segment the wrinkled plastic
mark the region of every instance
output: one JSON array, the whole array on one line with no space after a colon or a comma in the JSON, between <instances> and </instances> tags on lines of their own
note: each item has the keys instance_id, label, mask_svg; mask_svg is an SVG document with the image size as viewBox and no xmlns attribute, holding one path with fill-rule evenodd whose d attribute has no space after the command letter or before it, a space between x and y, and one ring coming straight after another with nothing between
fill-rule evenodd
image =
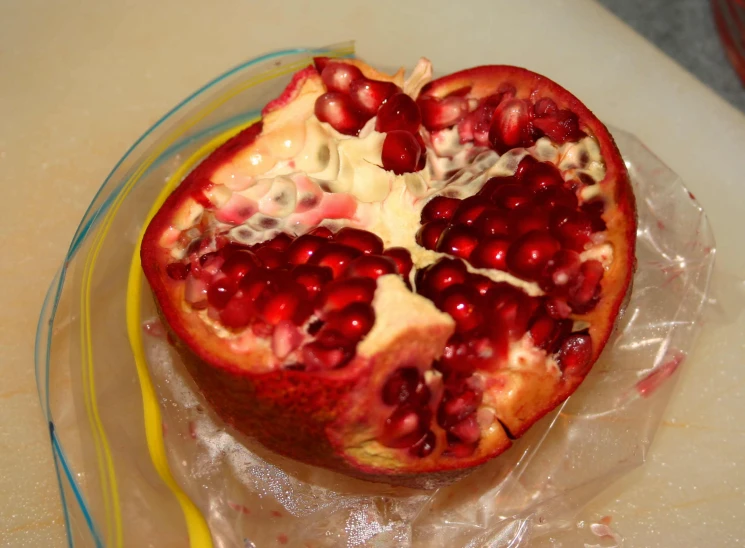
<instances>
[{"instance_id":1,"label":"wrinkled plastic","mask_svg":"<svg viewBox=\"0 0 745 548\"><path fill-rule=\"evenodd\" d=\"M355 480L278 457L231 430L210 412L166 339L148 291L141 293L139 326L147 363L146 378L138 377L126 324L130 263L148 213L167 179L202 145L229 128L244 124L289 81L289 73L266 79L267 73L308 59L312 52L291 52L247 64L205 88L164 119L128 153L101 190L75 237L69 259L51 289L40 320L37 356L40 394L48 416L71 536L82 545L177 546L191 545L334 547L338 546L517 547L562 530L566 547L597 542L603 525L579 531L574 527L583 506L615 480L643 463L674 385L675 373L687 357L695 340L714 262L714 240L704 213L675 175L629 133L613 131L631 174L639 212L637 267L631 299L604 353L578 391L567 402L536 425L508 451L457 483L433 492L410 491ZM175 139L172 128L196 120ZM218 101L221 106L200 117L205 105ZM197 537L204 526L209 538Z\"/></svg>"}]
</instances>

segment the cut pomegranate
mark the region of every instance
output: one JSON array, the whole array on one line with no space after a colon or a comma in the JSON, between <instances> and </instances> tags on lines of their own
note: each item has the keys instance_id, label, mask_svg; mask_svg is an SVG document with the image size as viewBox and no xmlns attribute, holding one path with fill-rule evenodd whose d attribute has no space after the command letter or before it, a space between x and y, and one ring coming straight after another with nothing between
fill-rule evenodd
<instances>
[{"instance_id":1,"label":"cut pomegranate","mask_svg":"<svg viewBox=\"0 0 745 548\"><path fill-rule=\"evenodd\" d=\"M484 66L423 83L430 69L424 61L414 79L386 75L357 60L319 58L295 76L287 90L263 110L264 120L237 134L201 163L171 195L149 225L142 243L142 265L172 342L210 405L223 420L282 455L365 479L425 488L452 481L507 449L513 440L577 389L604 347L631 282L636 231L634 201L623 161L605 127L571 94L546 78L516 67Z\"/></svg>"}]
</instances>

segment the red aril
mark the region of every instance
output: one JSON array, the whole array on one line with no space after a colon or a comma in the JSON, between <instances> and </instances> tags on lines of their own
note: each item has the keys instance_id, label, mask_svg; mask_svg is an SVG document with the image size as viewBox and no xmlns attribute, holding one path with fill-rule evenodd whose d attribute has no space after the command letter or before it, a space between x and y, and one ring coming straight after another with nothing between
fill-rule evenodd
<instances>
[{"instance_id":1,"label":"red aril","mask_svg":"<svg viewBox=\"0 0 745 548\"><path fill-rule=\"evenodd\" d=\"M606 128L571 94L546 78L516 67L482 66L426 83L429 68L424 60L413 78L384 74L357 60L318 59L294 76L286 91L263 110L264 120L235 135L194 169L170 196L148 226L142 244L142 266L176 350L215 414L273 452L364 479L421 488L450 482L506 450L512 441L576 390L604 348L629 287L634 261L635 221L633 196L624 164Z\"/></svg>"}]
</instances>

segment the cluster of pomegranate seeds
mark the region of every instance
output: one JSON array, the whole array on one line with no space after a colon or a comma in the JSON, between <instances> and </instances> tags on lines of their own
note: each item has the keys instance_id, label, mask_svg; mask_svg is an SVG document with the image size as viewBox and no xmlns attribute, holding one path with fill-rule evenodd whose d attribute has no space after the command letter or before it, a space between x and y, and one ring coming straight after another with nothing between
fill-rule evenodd
<instances>
[{"instance_id":1,"label":"cluster of pomegranate seeds","mask_svg":"<svg viewBox=\"0 0 745 548\"><path fill-rule=\"evenodd\" d=\"M339 61L331 61L324 59L317 67L328 91L317 99L315 105L315 115L320 121L328 123L341 134L357 136L363 127L372 117L376 117L375 130L387 134L383 144L382 157L383 168L399 175L423 169L426 163L424 142L419 132L422 121L420 110L416 102L393 83L365 78L361 71L353 65Z\"/></svg>"},{"instance_id":2,"label":"cluster of pomegranate seeds","mask_svg":"<svg viewBox=\"0 0 745 548\"><path fill-rule=\"evenodd\" d=\"M299 238L282 233L263 243L251 247L230 241L215 251L200 252L201 245L191 245L192 252L184 262L169 263L165 271L172 280L185 281L185 300L196 310L208 310L209 316L228 329L239 330L249 327L258 336L275 338L273 342L281 348L281 358L285 358L298 349L298 364L290 364L294 369L318 370L342 367L353 357L357 343L369 332L376 319L371 305L378 276L396 273L407 278L413 265L409 252L402 248L384 249L382 240L372 232L346 227L334 233L324 227L319 227Z\"/></svg>"}]
</instances>

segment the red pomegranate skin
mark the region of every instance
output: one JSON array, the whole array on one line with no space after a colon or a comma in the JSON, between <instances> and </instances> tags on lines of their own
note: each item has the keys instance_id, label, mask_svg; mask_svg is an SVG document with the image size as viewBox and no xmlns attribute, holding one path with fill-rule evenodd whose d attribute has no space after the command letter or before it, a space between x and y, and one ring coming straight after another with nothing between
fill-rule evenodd
<instances>
[{"instance_id":1,"label":"red pomegranate skin","mask_svg":"<svg viewBox=\"0 0 745 548\"><path fill-rule=\"evenodd\" d=\"M636 222L634 198L623 161L607 129L578 99L549 79L516 66L485 66L462 71L426 84L414 101L397 97L395 109L385 102L399 90L407 91L401 72L389 77L356 60L344 60L353 68L341 70L322 58L297 74L282 95L263 109L264 122L271 125L307 101L311 110L326 88L321 73L326 70L326 81L340 82L338 93L372 90L358 109L346 99L344 117L329 115L341 125L337 131L354 138L372 117L371 103L386 112L384 131L414 131L418 144L430 147L435 132L452 130L476 146L489 147L501 154L530 147L543 136L558 145L590 136L597 145L604 170L602 180L590 182L598 187L602 205L591 208L595 230L614 251L599 282L594 277L584 282L576 268L570 271L569 289L541 282L550 294L523 299L515 317L509 308L479 312L509 323L484 335L487 326L455 325L440 320L408 324L370 356L348 351L351 358L335 369L311 370L273 355L273 345L252 344L250 351L236 351L198 315L199 306L187 304L184 277L195 278L201 263L175 262L164 239L174 228L176 212L192 197L209 210L210 202L201 192L210 188L218 170L238 160L243 152L261 144L267 131L260 121L229 140L204 160L168 198L146 230L141 249L142 266L173 344L210 407L228 424L283 456L362 479L427 490L454 481L509 448L511 442L575 391L601 353L629 292L633 273ZM457 364L487 363L485 369L452 372L442 362L446 346L461 337L475 348L487 338L493 348L513 348L518 341L504 338L513 329L526 331L540 314L566 314L587 327L576 334L561 333L554 354L543 354L556 363L560 374L512 369L497 359L469 354ZM477 234L482 208L494 219L518 218L522 214L479 207L458 215L450 197L425 210L443 223L463 223L449 233ZM398 405L383 403L384 384L403 368L416 368L430 398L415 402L407 391ZM534 253L522 250L531 272L526 277L516 265L518 278L540 278L543 265L559 244L549 236L522 238L542 244ZM488 304L513 302L482 277L482 281L468 281ZM476 406L463 408L464 416L438 424L444 410L467 404L466 394L478 394ZM239 332L245 340L257 341L276 328L260 323ZM421 170L429 159L423 156L415 167L404 150L394 171ZM410 281L423 279L427 268L416 264L405 286L423 292ZM320 336L310 324L302 324L303 345ZM517 185L530 176L532 163L528 162L514 174ZM411 260L403 251L383 252L411 269ZM590 303L567 311L567 292ZM290 234L270 254L281 259L284 247L300 234ZM420 422L391 423L392 417L405 416L409 409ZM344 222L352 218L348 208L327 209ZM415 426L423 439L399 448ZM218 256L229 238L218 236L213 246ZM204 235L213 225L206 214L198 226ZM333 240L336 231L316 228L314 233ZM410 108L420 102L424 118ZM361 76L373 84L348 82ZM520 218L520 227L539 223ZM548 183L535 182L536 193ZM563 280L553 269L551 280ZM457 312L466 321L474 316ZM515 237L501 234L511 244Z\"/></svg>"}]
</instances>

